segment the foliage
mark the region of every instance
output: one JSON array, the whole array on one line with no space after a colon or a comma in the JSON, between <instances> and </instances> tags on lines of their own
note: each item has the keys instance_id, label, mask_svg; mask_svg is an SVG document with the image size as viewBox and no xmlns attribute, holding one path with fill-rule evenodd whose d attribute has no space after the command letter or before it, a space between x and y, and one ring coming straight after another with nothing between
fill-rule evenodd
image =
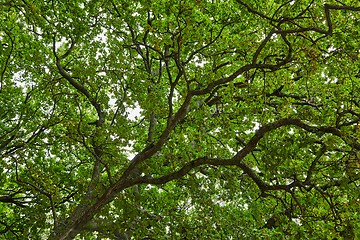
<instances>
[{"instance_id":1,"label":"foliage","mask_svg":"<svg viewBox=\"0 0 360 240\"><path fill-rule=\"evenodd\" d=\"M360 198L359 194L360 150L360 69L359 4L355 1L324 1L320 0L288 1L279 0L261 1L240 0L226 1L177 1L159 0L65 1L12 0L0 3L0 165L0 235L2 239L291 239L360 239Z\"/></svg>"}]
</instances>

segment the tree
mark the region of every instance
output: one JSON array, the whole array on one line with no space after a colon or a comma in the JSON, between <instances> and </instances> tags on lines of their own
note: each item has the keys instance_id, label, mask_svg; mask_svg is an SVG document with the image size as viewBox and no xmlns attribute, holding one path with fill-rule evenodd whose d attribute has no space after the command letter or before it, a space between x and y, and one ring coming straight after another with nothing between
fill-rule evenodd
<instances>
[{"instance_id":1,"label":"tree","mask_svg":"<svg viewBox=\"0 0 360 240\"><path fill-rule=\"evenodd\" d=\"M279 239L353 239L360 236L359 150L360 94L359 58L360 50L359 4L355 1L326 1L319 0L289 1L276 0L266 1L169 1L165 0L143 1L26 1L14 0L1 3L0 53L0 153L1 157L0 186L0 233L3 239Z\"/></svg>"}]
</instances>

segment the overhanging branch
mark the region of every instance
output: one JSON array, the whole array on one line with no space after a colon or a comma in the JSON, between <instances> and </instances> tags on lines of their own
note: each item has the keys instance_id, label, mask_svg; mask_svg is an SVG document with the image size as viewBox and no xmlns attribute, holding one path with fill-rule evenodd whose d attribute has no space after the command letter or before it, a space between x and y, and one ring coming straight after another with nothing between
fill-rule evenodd
<instances>
[{"instance_id":1,"label":"overhanging branch","mask_svg":"<svg viewBox=\"0 0 360 240\"><path fill-rule=\"evenodd\" d=\"M56 50L55 43L56 45L56 37L54 34L53 39L53 53L55 57L56 61L56 65L59 71L60 75L66 79L73 87L85 96L96 110L97 111L98 119L95 123L97 126L101 126L104 123L105 119L105 115L103 111L102 110L100 103L97 102L94 97L92 97L88 90L82 85L77 82L63 67L61 63L61 60L69 56L73 50L75 46L75 39L74 41L72 37L71 39L71 44L69 48L63 55L59 56L57 55Z\"/></svg>"},{"instance_id":2,"label":"overhanging branch","mask_svg":"<svg viewBox=\"0 0 360 240\"><path fill-rule=\"evenodd\" d=\"M246 156L254 150L258 143L265 135L267 133L284 126L296 126L308 132L324 134L327 133L337 136L341 138L350 145L354 146L354 143L347 141L338 128L327 126L311 126L298 119L287 118L281 119L273 123L267 124L258 129L250 140L243 149L238 152L232 159L226 159L202 157L194 160L187 163L181 168L179 170L164 176L157 178L142 177L142 178L138 180L140 183L153 184L157 185L164 184L170 181L181 178L197 167L202 165L223 166L239 166L257 185L261 191L278 190L283 190L290 191L293 187L302 186L308 183L311 176L309 176L304 182L302 182L295 180L291 183L286 185L270 185L263 181L254 170L242 161ZM308 174L310 175L313 170L314 166L309 169ZM319 154L319 156L323 155L324 149Z\"/></svg>"}]
</instances>

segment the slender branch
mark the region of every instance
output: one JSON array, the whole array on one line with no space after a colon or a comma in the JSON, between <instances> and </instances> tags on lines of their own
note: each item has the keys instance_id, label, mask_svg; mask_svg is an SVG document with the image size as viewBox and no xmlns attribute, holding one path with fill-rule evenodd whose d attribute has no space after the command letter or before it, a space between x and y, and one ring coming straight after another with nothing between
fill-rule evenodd
<instances>
[{"instance_id":1,"label":"slender branch","mask_svg":"<svg viewBox=\"0 0 360 240\"><path fill-rule=\"evenodd\" d=\"M236 0L239 4L245 7L250 13L254 13L256 15L260 16L261 18L275 22L281 21L280 20L269 17L264 14L261 13L257 11L252 8L247 4L240 0Z\"/></svg>"},{"instance_id":2,"label":"slender branch","mask_svg":"<svg viewBox=\"0 0 360 240\"><path fill-rule=\"evenodd\" d=\"M266 45L270 40L275 33L275 29L272 29L267 35L261 43L255 52L252 59L252 64L254 64L254 66L257 62L257 60L261 52L264 48Z\"/></svg>"},{"instance_id":3,"label":"slender branch","mask_svg":"<svg viewBox=\"0 0 360 240\"><path fill-rule=\"evenodd\" d=\"M97 102L91 95L85 87L77 82L63 67L60 61L70 55L73 50L75 46L75 42L71 37L71 44L69 48L62 56L58 56L56 52L56 37L54 34L53 39L53 53L55 57L56 61L56 65L58 69L60 74L76 89L85 96L96 110L98 115L98 120L94 123L98 126L100 126L104 123L105 119L105 115L103 111L102 110L100 103Z\"/></svg>"},{"instance_id":4,"label":"slender branch","mask_svg":"<svg viewBox=\"0 0 360 240\"><path fill-rule=\"evenodd\" d=\"M55 228L58 225L57 218L56 210L53 198L54 197L50 194L48 197L50 202L51 210L54 223Z\"/></svg>"},{"instance_id":5,"label":"slender branch","mask_svg":"<svg viewBox=\"0 0 360 240\"><path fill-rule=\"evenodd\" d=\"M308 185L310 183L312 175L315 169L316 165L319 161L321 157L325 154L326 150L326 148L324 145L317 154L315 159L312 162L307 172L307 176L304 182L303 183L303 184Z\"/></svg>"},{"instance_id":6,"label":"slender branch","mask_svg":"<svg viewBox=\"0 0 360 240\"><path fill-rule=\"evenodd\" d=\"M191 53L187 59L185 60L184 64L186 64L190 62L195 55L199 53L204 49L208 47L217 41L220 37L224 29L228 26L234 23L235 22L231 21L223 25L219 32L215 37L214 39L213 39L208 43Z\"/></svg>"},{"instance_id":7,"label":"slender branch","mask_svg":"<svg viewBox=\"0 0 360 240\"><path fill-rule=\"evenodd\" d=\"M8 31L4 30L5 34L9 37L11 44L10 50L9 54L8 54L4 64L3 68L1 72L0 79L0 92L1 94L3 84L4 76L5 73L8 66L13 52L14 46L14 40L13 40L8 32Z\"/></svg>"}]
</instances>

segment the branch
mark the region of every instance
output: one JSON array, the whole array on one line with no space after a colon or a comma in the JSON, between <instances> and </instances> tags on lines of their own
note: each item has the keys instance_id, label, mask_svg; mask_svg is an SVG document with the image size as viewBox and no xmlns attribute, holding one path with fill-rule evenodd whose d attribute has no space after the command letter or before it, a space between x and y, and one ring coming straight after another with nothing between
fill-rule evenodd
<instances>
[{"instance_id":1,"label":"branch","mask_svg":"<svg viewBox=\"0 0 360 240\"><path fill-rule=\"evenodd\" d=\"M275 33L281 33L285 34L305 32L310 31L317 32L326 36L332 34L333 30L333 28L330 14L330 10L341 10L356 11L360 11L360 7L348 6L345 5L341 6L326 4L324 4L324 10L328 29L326 30L315 27L311 27L307 28L299 27L298 29L282 30L276 30ZM249 12L261 17L262 18L271 22L271 23L276 22L278 23L277 28L280 28L281 24L284 23L292 23L296 25L293 21L303 15L307 11L308 11L310 7L314 1L313 1L299 14L296 17L292 18L286 18L282 17L278 19L276 19L272 17L267 16L264 14L257 11L252 8L247 4L240 0L237 0L238 3L246 8Z\"/></svg>"},{"instance_id":2,"label":"branch","mask_svg":"<svg viewBox=\"0 0 360 240\"><path fill-rule=\"evenodd\" d=\"M306 185L308 185L310 183L312 175L315 169L316 164L319 162L320 158L324 155L326 151L326 147L324 145L318 153L317 153L316 157L312 162L307 172L307 176L304 182L302 182Z\"/></svg>"},{"instance_id":3,"label":"branch","mask_svg":"<svg viewBox=\"0 0 360 240\"><path fill-rule=\"evenodd\" d=\"M272 185L268 184L260 178L254 170L242 161L247 155L253 151L260 140L269 132L284 126L294 125L308 132L324 134L327 133L337 136L346 141L338 128L327 126L311 126L298 119L286 118L260 127L244 148L239 151L233 158L229 159L214 158L202 157L186 163L182 168L174 172L158 178L151 178L147 176L143 177L138 177L128 178L139 163L147 159L160 149L168 138L172 129L174 128L177 122L185 116L187 107L191 98L190 94L188 96L180 109L175 115L178 117L173 120L163 133L157 144L145 150L137 155L133 160L120 179L113 185L106 190L102 196L98 199L96 203L91 206L86 206L67 220L68 224L65 228L64 232L61 232L57 239L70 239L78 233L80 227L90 221L96 213L102 209L106 204L113 200L117 193L129 187L140 184L164 184L170 181L181 178L197 167L202 165L225 166L238 166L254 181L259 188L262 194L268 191L280 190L289 192L295 187L304 186L304 183L296 179L291 183L286 185ZM347 144L355 145L351 142Z\"/></svg>"},{"instance_id":4,"label":"branch","mask_svg":"<svg viewBox=\"0 0 360 240\"><path fill-rule=\"evenodd\" d=\"M150 145L141 152L134 157L131 162L129 166L124 172L122 176L115 185L119 185L129 176L131 176L131 172L135 169L138 164L154 155L157 151L158 152L168 139L170 136L171 131L174 129L178 122L182 120L185 116L186 115L192 98L192 94L188 94L185 99L179 110L176 113L169 121L167 126L161 135L159 139L154 145Z\"/></svg>"},{"instance_id":5,"label":"branch","mask_svg":"<svg viewBox=\"0 0 360 240\"><path fill-rule=\"evenodd\" d=\"M258 58L261 52L264 48L266 45L270 40L275 33L275 29L272 29L267 35L263 41L261 43L255 52L252 59L252 64L256 64Z\"/></svg>"},{"instance_id":6,"label":"branch","mask_svg":"<svg viewBox=\"0 0 360 240\"><path fill-rule=\"evenodd\" d=\"M6 228L0 231L0 236L2 236L8 232L10 232L17 238L15 239L19 239L19 235L16 233L16 229L15 231L12 226L16 223L17 222L15 222L10 225L5 222L4 222L0 220L0 224L4 226Z\"/></svg>"},{"instance_id":7,"label":"branch","mask_svg":"<svg viewBox=\"0 0 360 240\"><path fill-rule=\"evenodd\" d=\"M236 71L228 77L217 80L209 84L206 88L198 90L194 90L190 93L193 95L204 95L211 92L214 88L220 85L225 84L230 82L236 78L243 73L255 68L256 68L257 65L255 64L248 64L246 65L245 65Z\"/></svg>"},{"instance_id":8,"label":"branch","mask_svg":"<svg viewBox=\"0 0 360 240\"><path fill-rule=\"evenodd\" d=\"M204 95L209 93L215 88L220 85L222 85L228 83L232 81L245 72L246 72L253 69L268 69L274 71L278 70L279 69L283 66L292 61L291 57L290 56L291 52L290 48L288 54L283 60L276 64L258 64L254 63L245 65L240 68L228 77L222 78L213 82L209 84L206 88L198 90L192 90L191 93L193 95Z\"/></svg>"},{"instance_id":9,"label":"branch","mask_svg":"<svg viewBox=\"0 0 360 240\"><path fill-rule=\"evenodd\" d=\"M169 174L162 177L156 178L142 177L140 180L141 183L153 184L157 185L166 183L175 179L179 179L189 173L193 169L201 165L224 166L229 166L231 165L240 167L257 185L263 193L264 192L270 190L283 190L290 191L291 188L305 184L307 184L310 179L311 175L316 163L323 153L322 150L314 161L308 172L308 178L302 183L296 180L288 185L270 185L266 183L246 164L242 160L250 153L254 150L260 140L269 132L284 126L295 125L309 132L316 133L329 133L344 139L341 133L336 127L317 127L308 125L297 119L285 118L263 126L257 130L255 134L246 145L243 149L238 152L232 159L225 159L202 157L186 163L182 168L175 172Z\"/></svg>"},{"instance_id":10,"label":"branch","mask_svg":"<svg viewBox=\"0 0 360 240\"><path fill-rule=\"evenodd\" d=\"M14 48L14 40L13 40L8 32L8 31L4 30L5 34L9 37L11 44L10 50L9 54L8 54L4 64L3 70L1 71L0 78L0 92L1 94L3 84L4 76L5 73L11 58Z\"/></svg>"},{"instance_id":11,"label":"branch","mask_svg":"<svg viewBox=\"0 0 360 240\"><path fill-rule=\"evenodd\" d=\"M345 10L356 11L360 11L360 7L346 6L338 6L327 4L325 4L324 7L325 12L326 16L326 20L328 25L328 34L331 34L333 29L330 15L330 11L331 9L336 10Z\"/></svg>"},{"instance_id":12,"label":"branch","mask_svg":"<svg viewBox=\"0 0 360 240\"><path fill-rule=\"evenodd\" d=\"M85 96L96 110L98 115L98 120L94 123L98 126L100 126L104 123L105 119L105 115L103 111L102 110L101 105L95 100L84 86L80 84L74 79L72 77L68 72L66 72L61 63L61 60L65 58L70 55L75 46L75 42L72 37L71 40L71 45L67 51L61 56L58 56L56 52L56 37L54 34L53 39L53 53L55 57L56 61L56 65L58 69L60 74L76 89Z\"/></svg>"},{"instance_id":13,"label":"branch","mask_svg":"<svg viewBox=\"0 0 360 240\"><path fill-rule=\"evenodd\" d=\"M225 28L226 27L235 23L232 21L227 23L222 26L219 32L215 37L214 39L213 39L208 43L191 53L187 59L185 60L184 64L186 64L190 62L195 55L199 53L204 49L208 47L217 41L220 37L222 33Z\"/></svg>"},{"instance_id":14,"label":"branch","mask_svg":"<svg viewBox=\"0 0 360 240\"><path fill-rule=\"evenodd\" d=\"M16 193L13 195L8 195L0 196L0 202L7 203L11 203L16 205L20 207L25 207L24 202L18 200L19 198L14 197L14 196Z\"/></svg>"},{"instance_id":15,"label":"branch","mask_svg":"<svg viewBox=\"0 0 360 240\"><path fill-rule=\"evenodd\" d=\"M250 13L254 13L256 15L260 16L260 17L273 22L279 22L280 20L269 17L253 9L248 5L242 1L240 0L236 0L239 4L245 7Z\"/></svg>"}]
</instances>

